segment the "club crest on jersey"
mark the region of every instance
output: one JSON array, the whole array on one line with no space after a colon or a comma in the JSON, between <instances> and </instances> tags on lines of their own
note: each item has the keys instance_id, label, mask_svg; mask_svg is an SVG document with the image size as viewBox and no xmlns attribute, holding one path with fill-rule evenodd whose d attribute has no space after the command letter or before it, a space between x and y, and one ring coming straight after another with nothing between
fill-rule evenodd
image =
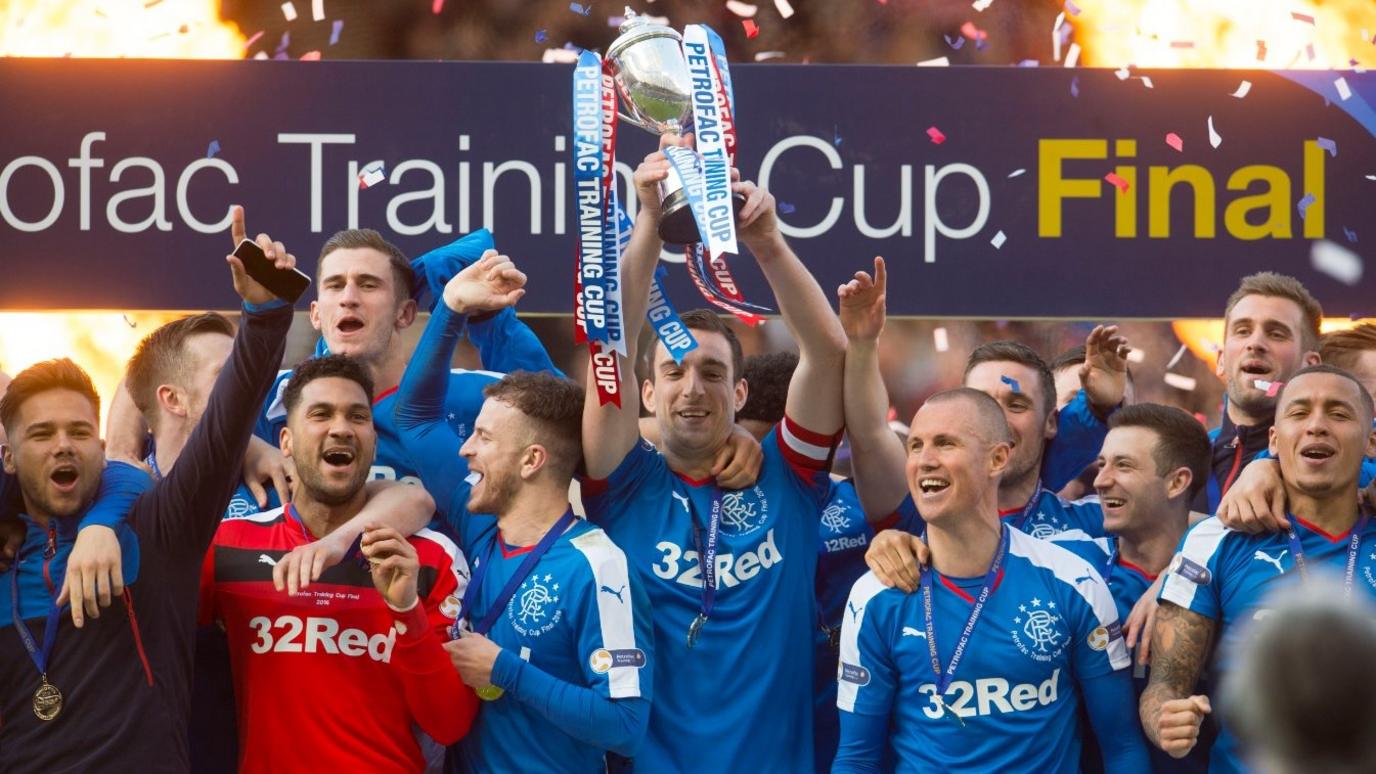
<instances>
[{"instance_id":1,"label":"club crest on jersey","mask_svg":"<svg viewBox=\"0 0 1376 774\"><path fill-rule=\"evenodd\" d=\"M768 517L768 504L763 491L758 485L750 489L728 492L723 495L721 505L721 526L724 533L738 537L750 535L762 528Z\"/></svg>"},{"instance_id":2,"label":"club crest on jersey","mask_svg":"<svg viewBox=\"0 0 1376 774\"><path fill-rule=\"evenodd\" d=\"M1032 523L1026 526L1028 533L1033 537L1040 539L1049 539L1067 530L1066 526L1059 516L1053 516L1048 519L1043 511L1038 511Z\"/></svg>"},{"instance_id":3,"label":"club crest on jersey","mask_svg":"<svg viewBox=\"0 0 1376 774\"><path fill-rule=\"evenodd\" d=\"M1055 602L1035 598L1019 606L1020 615L1014 618L1014 623L1021 626L1010 631L1014 644L1022 653L1035 661L1048 662L1058 658L1064 650L1068 640L1060 624L1063 620L1057 611Z\"/></svg>"},{"instance_id":4,"label":"club crest on jersey","mask_svg":"<svg viewBox=\"0 0 1376 774\"><path fill-rule=\"evenodd\" d=\"M850 519L847 514L848 507L834 503L827 506L821 514L821 525L834 534L840 534L850 526Z\"/></svg>"},{"instance_id":5,"label":"club crest on jersey","mask_svg":"<svg viewBox=\"0 0 1376 774\"><path fill-rule=\"evenodd\" d=\"M255 503L244 498L237 494L232 497L227 506L223 516L225 520L241 518L257 513L259 509Z\"/></svg>"},{"instance_id":6,"label":"club crest on jersey","mask_svg":"<svg viewBox=\"0 0 1376 774\"><path fill-rule=\"evenodd\" d=\"M589 666L595 674L607 674L611 669L620 667L643 668L647 662L644 652L639 649L622 649L612 650L600 648L593 651L589 657Z\"/></svg>"},{"instance_id":7,"label":"club crest on jersey","mask_svg":"<svg viewBox=\"0 0 1376 774\"><path fill-rule=\"evenodd\" d=\"M526 580L512 597L507 606L507 616L513 628L522 636L540 636L552 630L563 618L563 611L557 607L561 586L549 573L542 576L534 575Z\"/></svg>"},{"instance_id":8,"label":"club crest on jersey","mask_svg":"<svg viewBox=\"0 0 1376 774\"><path fill-rule=\"evenodd\" d=\"M1208 585L1212 579L1212 575L1208 568L1188 558L1182 553L1177 553L1167 568L1167 573L1176 574L1198 585Z\"/></svg>"}]
</instances>

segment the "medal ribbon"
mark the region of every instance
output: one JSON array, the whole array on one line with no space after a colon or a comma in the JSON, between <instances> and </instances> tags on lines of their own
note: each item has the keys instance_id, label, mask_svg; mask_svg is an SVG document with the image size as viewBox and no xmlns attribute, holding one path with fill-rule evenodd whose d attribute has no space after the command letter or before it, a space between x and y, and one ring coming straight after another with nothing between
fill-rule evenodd
<instances>
[{"instance_id":1,"label":"medal ribbon","mask_svg":"<svg viewBox=\"0 0 1376 774\"><path fill-rule=\"evenodd\" d=\"M1364 513L1352 529L1344 575L1344 599L1350 599L1355 576L1355 570L1360 551L1362 537L1370 517L1370 513ZM1288 537L1290 548L1294 561L1303 581L1308 582L1308 576L1304 552L1298 536L1295 517L1287 512L1287 519L1289 523Z\"/></svg>"},{"instance_id":2,"label":"medal ribbon","mask_svg":"<svg viewBox=\"0 0 1376 774\"><path fill-rule=\"evenodd\" d=\"M47 683L47 668L55 643L61 611L55 600L51 600L45 625L43 644L41 650L23 620L20 608L19 587L19 569L17 565L11 571L11 582L12 616L15 627L29 655L43 679L43 683Z\"/></svg>"},{"instance_id":3,"label":"medal ribbon","mask_svg":"<svg viewBox=\"0 0 1376 774\"><path fill-rule=\"evenodd\" d=\"M1012 521L1013 528L1023 531L1026 523L1030 517L1032 512L1039 502L1041 494L1043 490L1041 481L1039 477L1036 484L1033 494L1024 507L1022 512L1017 518Z\"/></svg>"},{"instance_id":4,"label":"medal ribbon","mask_svg":"<svg viewBox=\"0 0 1376 774\"><path fill-rule=\"evenodd\" d=\"M685 356L695 349L698 345L690 330L684 326L678 313L670 301L664 289L663 282L667 277L667 269L661 264L656 268L650 293L646 316L660 340L676 363L681 365Z\"/></svg>"},{"instance_id":5,"label":"medal ribbon","mask_svg":"<svg viewBox=\"0 0 1376 774\"><path fill-rule=\"evenodd\" d=\"M713 498L710 512L706 526L700 525L696 509L690 505L694 539L701 562L703 583L699 614L690 626L687 638L687 645L690 649L695 645L701 628L711 616L714 606L717 587L716 562L719 545L722 498L721 489L713 484ZM707 533L705 546L701 534L704 529Z\"/></svg>"},{"instance_id":6,"label":"medal ribbon","mask_svg":"<svg viewBox=\"0 0 1376 774\"><path fill-rule=\"evenodd\" d=\"M471 630L484 636L489 632L517 589L526 579L539 561L576 519L570 509L548 530L534 548L529 553L501 590L486 614ZM478 592L483 584L488 568L492 562L495 549L502 536L496 534L481 564L475 566L463 597L461 615L471 620L471 606L477 599ZM457 637L459 624L457 619L451 629L451 637Z\"/></svg>"},{"instance_id":7,"label":"medal ribbon","mask_svg":"<svg viewBox=\"0 0 1376 774\"><path fill-rule=\"evenodd\" d=\"M999 547L994 557L950 661L945 670L941 667L934 628L932 589L934 569L925 567L921 574L921 583L926 637L928 644L932 670L937 682L937 702L945 694L953 679L960 661L971 639L974 628L997 580L1009 543L1009 528L1004 524L1001 528Z\"/></svg>"}]
</instances>

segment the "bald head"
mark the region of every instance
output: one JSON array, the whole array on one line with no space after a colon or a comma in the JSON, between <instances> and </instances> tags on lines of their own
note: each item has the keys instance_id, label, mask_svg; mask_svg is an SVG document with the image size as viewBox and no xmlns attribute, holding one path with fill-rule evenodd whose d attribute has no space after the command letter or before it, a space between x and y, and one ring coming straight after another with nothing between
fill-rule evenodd
<instances>
[{"instance_id":1,"label":"bald head","mask_svg":"<svg viewBox=\"0 0 1376 774\"><path fill-rule=\"evenodd\" d=\"M983 441L989 445L1012 442L1012 435L1001 407L995 399L982 391L966 387L960 387L939 392L929 397L923 405L932 405L949 402L965 402L972 408L973 424Z\"/></svg>"}]
</instances>

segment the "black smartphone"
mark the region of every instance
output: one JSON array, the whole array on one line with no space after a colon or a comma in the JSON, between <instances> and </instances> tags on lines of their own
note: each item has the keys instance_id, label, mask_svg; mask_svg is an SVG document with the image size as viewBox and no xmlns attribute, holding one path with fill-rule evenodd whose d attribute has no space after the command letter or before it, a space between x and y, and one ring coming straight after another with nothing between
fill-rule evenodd
<instances>
[{"instance_id":1,"label":"black smartphone","mask_svg":"<svg viewBox=\"0 0 1376 774\"><path fill-rule=\"evenodd\" d=\"M295 303L310 285L310 277L296 269L279 269L266 256L260 247L253 241L244 238L234 251L234 255L242 261L249 276L261 284L279 298L290 303Z\"/></svg>"}]
</instances>

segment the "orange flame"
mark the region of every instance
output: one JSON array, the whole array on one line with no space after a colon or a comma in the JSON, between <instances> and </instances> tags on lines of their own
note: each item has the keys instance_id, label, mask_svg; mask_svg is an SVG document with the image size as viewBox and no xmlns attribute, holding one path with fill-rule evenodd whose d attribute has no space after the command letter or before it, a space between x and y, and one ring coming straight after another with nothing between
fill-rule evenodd
<instances>
[{"instance_id":1,"label":"orange flame","mask_svg":"<svg viewBox=\"0 0 1376 774\"><path fill-rule=\"evenodd\" d=\"M8 0L0 3L0 55L27 56L121 58L125 57L203 59L243 58L246 40L235 24L219 19L218 0L70 0L62 3L50 0Z\"/></svg>"},{"instance_id":2,"label":"orange flame","mask_svg":"<svg viewBox=\"0 0 1376 774\"><path fill-rule=\"evenodd\" d=\"M1361 66L1376 66L1376 46L1372 46L1372 35L1376 33L1376 3L1365 0L1072 0L1082 11L1077 15L1067 15L1083 54L1081 62L1089 66L1161 68L1350 69L1352 60Z\"/></svg>"}]
</instances>

